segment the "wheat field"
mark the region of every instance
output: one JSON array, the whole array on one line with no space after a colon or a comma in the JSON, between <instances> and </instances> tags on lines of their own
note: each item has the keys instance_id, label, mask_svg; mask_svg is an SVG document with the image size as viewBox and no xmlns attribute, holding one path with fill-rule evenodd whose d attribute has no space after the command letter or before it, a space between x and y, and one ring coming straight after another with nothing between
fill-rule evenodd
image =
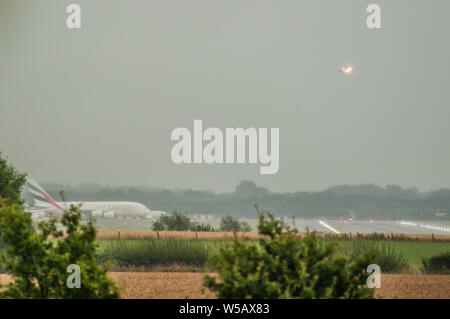
<instances>
[{"instance_id":1,"label":"wheat field","mask_svg":"<svg viewBox=\"0 0 450 319\"><path fill-rule=\"evenodd\" d=\"M231 232L206 232L184 231L128 231L121 230L117 231L99 231L97 234L97 240L131 239L153 238L162 239L187 239L210 240L227 240L236 238L245 239L250 239L254 240L262 237L256 232L239 232L235 233ZM450 235L432 235L434 236L423 234L381 234L383 233L375 234L370 233L366 234L361 233L359 235L368 239L374 239L373 236L380 240L383 236L385 240L408 240L427 241L450 242ZM353 237L346 233L339 234L321 233L315 233L319 237L326 237L336 239L344 239L355 238L356 233L352 235ZM307 234L302 232L298 233L298 237L303 237Z\"/></svg>"},{"instance_id":2,"label":"wheat field","mask_svg":"<svg viewBox=\"0 0 450 319\"><path fill-rule=\"evenodd\" d=\"M187 298L193 299L214 298L214 293L202 287L202 281L205 273L157 273L153 272L139 273L115 273L110 273L110 278L114 280L122 289L122 297L137 299L143 298L148 299L156 298L160 299ZM450 299L450 275L406 275L386 274L381 276L381 288L375 290L375 298L400 299Z\"/></svg>"},{"instance_id":3,"label":"wheat field","mask_svg":"<svg viewBox=\"0 0 450 319\"><path fill-rule=\"evenodd\" d=\"M202 286L203 280L205 273L167 272L110 272L109 277L121 288L121 297L128 299L202 299L215 298L215 294ZM381 288L375 290L375 297L379 298L394 299L450 299L450 275L420 275L398 274L383 274L381 278ZM8 275L2 274L0 277L0 284L4 284L11 281Z\"/></svg>"},{"instance_id":4,"label":"wheat field","mask_svg":"<svg viewBox=\"0 0 450 319\"><path fill-rule=\"evenodd\" d=\"M230 232L205 232L183 231L99 231L96 238L99 240L130 239L154 238L157 239L187 239L210 240L225 240L237 238L256 239L260 238L259 234L255 232L240 232L236 233Z\"/></svg>"}]
</instances>

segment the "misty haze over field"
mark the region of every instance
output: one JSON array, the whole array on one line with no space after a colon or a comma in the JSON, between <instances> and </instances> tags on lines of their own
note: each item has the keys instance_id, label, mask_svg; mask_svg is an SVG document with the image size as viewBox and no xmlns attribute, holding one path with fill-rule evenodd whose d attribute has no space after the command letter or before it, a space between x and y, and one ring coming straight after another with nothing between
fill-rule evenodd
<instances>
[{"instance_id":1,"label":"misty haze over field","mask_svg":"<svg viewBox=\"0 0 450 319\"><path fill-rule=\"evenodd\" d=\"M67 1L54 0L44 1L2 0L0 6L0 149L13 165L26 172L38 181L76 184L88 182L113 185L135 185L171 189L198 189L232 193L241 180L249 180L276 193L323 190L334 185L351 184L401 185L407 188L416 187L421 191L450 187L450 102L450 43L448 39L450 2L445 0L424 1L412 0L382 1L382 29L370 30L365 26L367 5L374 1L273 1L263 0L237 1L166 1L78 0L82 10L82 29L70 31L65 25ZM172 130L178 127L192 128L194 119L202 119L205 127L280 128L280 171L274 175L259 175L258 165L175 165L170 158ZM445 204L424 204L425 198L397 199L384 212L411 206L418 213L422 204L432 212ZM145 200L154 208L172 209L182 203L189 209L189 200L155 195ZM268 202L273 209L285 202L287 211L297 204L296 200L288 201L289 195L265 194L277 198ZM337 71L344 64L353 64L358 69L350 77ZM324 198L324 203L333 203L340 214L352 206ZM205 207L217 207L225 195L214 195L214 205L205 203ZM368 208L380 206L369 199L362 201ZM315 196L332 196L319 191Z\"/></svg>"},{"instance_id":2,"label":"misty haze over field","mask_svg":"<svg viewBox=\"0 0 450 319\"><path fill-rule=\"evenodd\" d=\"M370 218L389 220L403 219L412 220L429 220L444 221L449 220L450 212L450 189L445 189L429 192L420 192L414 188L403 188L397 185L392 185L382 188L372 184L360 185L341 185L315 192L275 193L267 188L261 187L250 181L241 181L232 192L224 193L217 193L187 189L169 189L142 187L116 187L94 184L84 184L76 186L48 183L42 185L55 199L59 199L59 191L64 190L66 201L136 201L144 204L153 210L158 210L170 213L177 211L188 214L200 214L220 216L231 215L239 217L257 218L255 204L279 217L296 217L309 219L323 218L347 218L352 216L357 219L366 220Z\"/></svg>"}]
</instances>

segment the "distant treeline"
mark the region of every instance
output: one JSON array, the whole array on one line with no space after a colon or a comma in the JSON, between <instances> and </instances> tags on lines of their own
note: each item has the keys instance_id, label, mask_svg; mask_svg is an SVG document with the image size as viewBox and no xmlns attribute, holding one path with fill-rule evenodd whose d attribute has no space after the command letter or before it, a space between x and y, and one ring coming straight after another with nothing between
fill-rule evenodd
<instances>
[{"instance_id":1,"label":"distant treeline","mask_svg":"<svg viewBox=\"0 0 450 319\"><path fill-rule=\"evenodd\" d=\"M55 198L59 198L58 192L64 189L66 201L134 201L142 203L153 210L160 210L168 212L179 211L189 214L223 215L231 215L239 217L256 217L254 203L278 216L310 218L330 217L334 218L350 216L352 210L357 219L373 218L386 219L445 220L450 220L450 189L444 189L428 192L420 192L415 188L403 188L397 185L391 185L384 188L372 184L360 185L342 185L329 188L323 191L311 192L283 193L274 193L249 181L243 181L236 187L235 192L217 194L212 192L195 190L174 190L143 187L113 187L90 184L82 184L78 186L63 185L52 183L42 185Z\"/></svg>"}]
</instances>

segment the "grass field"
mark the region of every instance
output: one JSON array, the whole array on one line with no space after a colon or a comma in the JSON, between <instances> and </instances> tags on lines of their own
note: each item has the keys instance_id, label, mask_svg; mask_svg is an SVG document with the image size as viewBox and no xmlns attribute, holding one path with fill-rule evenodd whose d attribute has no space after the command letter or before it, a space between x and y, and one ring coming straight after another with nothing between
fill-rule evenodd
<instances>
[{"instance_id":1,"label":"grass field","mask_svg":"<svg viewBox=\"0 0 450 319\"><path fill-rule=\"evenodd\" d=\"M166 239L156 240L158 239L138 239L136 240L120 240L100 241L100 261L104 262L111 261L116 266L121 268L128 267L145 267L149 269L155 267L159 268L164 266L172 269L174 265L179 265L187 267L191 267L191 270L203 268L208 258L209 247L214 245L212 241L188 240Z\"/></svg>"},{"instance_id":2,"label":"grass field","mask_svg":"<svg viewBox=\"0 0 450 319\"><path fill-rule=\"evenodd\" d=\"M150 271L179 271L183 269L187 271L205 271L205 266L209 253L214 249L225 242L225 240L209 240L175 239L174 238L162 239L152 238L148 239L110 240L99 240L101 261L105 262L110 261L112 265L111 269L123 271L139 269ZM422 264L421 259L431 257L446 252L450 251L450 242L392 241L371 241L367 240L359 241L339 241L340 251L344 254L351 254L353 249L358 248L364 250L365 247L374 246L391 254L399 255L409 263L410 269L401 268L400 272L409 272L418 273ZM395 270L387 272L399 272L399 270Z\"/></svg>"},{"instance_id":3,"label":"grass field","mask_svg":"<svg viewBox=\"0 0 450 319\"><path fill-rule=\"evenodd\" d=\"M405 255L409 262L412 267L418 267L422 266L421 258L427 258L446 252L450 252L450 243L444 243L422 242L403 242L390 242L388 243L394 246Z\"/></svg>"},{"instance_id":4,"label":"grass field","mask_svg":"<svg viewBox=\"0 0 450 319\"><path fill-rule=\"evenodd\" d=\"M214 293L202 287L202 281L205 273L110 273L110 278L114 280L122 289L122 298L155 298L168 299L177 298L181 299L188 298L192 299L201 298L215 298ZM381 288L375 290L375 297L380 298L406 298L425 298L430 299L439 298L450 299L450 275L390 275L386 274L381 276Z\"/></svg>"},{"instance_id":5,"label":"grass field","mask_svg":"<svg viewBox=\"0 0 450 319\"><path fill-rule=\"evenodd\" d=\"M414 269L422 266L421 258L427 258L446 252L450 251L450 243L444 242L427 242L405 241L381 241L379 242L388 245L394 248L399 252L403 254L408 261L410 265ZM342 246L348 244L348 242L341 242Z\"/></svg>"}]
</instances>

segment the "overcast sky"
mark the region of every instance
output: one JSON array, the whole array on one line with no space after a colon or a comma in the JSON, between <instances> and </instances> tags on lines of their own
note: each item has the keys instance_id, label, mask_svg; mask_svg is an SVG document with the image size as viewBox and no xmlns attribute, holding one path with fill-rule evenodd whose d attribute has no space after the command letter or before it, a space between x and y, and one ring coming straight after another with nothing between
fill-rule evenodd
<instances>
[{"instance_id":1,"label":"overcast sky","mask_svg":"<svg viewBox=\"0 0 450 319\"><path fill-rule=\"evenodd\" d=\"M66 183L94 182L115 185L139 185L231 191L244 178L275 191L319 190L338 184L374 183L379 185L394 184L417 187L422 190L450 187L450 2L446 0L349 1L183 0L160 1L82 0L73 1L81 5L83 26L79 31L66 28L66 7L72 1L50 0L2 0L0 6L0 149L14 165L38 180ZM202 119L204 127L232 128L237 127L280 127L280 169L276 175L259 175L259 165L175 165L170 158L172 130L179 127L193 128L193 119ZM366 25L366 6L371 3L381 4L381 30L369 30ZM337 70L348 63L358 68L350 77Z\"/></svg>"}]
</instances>

